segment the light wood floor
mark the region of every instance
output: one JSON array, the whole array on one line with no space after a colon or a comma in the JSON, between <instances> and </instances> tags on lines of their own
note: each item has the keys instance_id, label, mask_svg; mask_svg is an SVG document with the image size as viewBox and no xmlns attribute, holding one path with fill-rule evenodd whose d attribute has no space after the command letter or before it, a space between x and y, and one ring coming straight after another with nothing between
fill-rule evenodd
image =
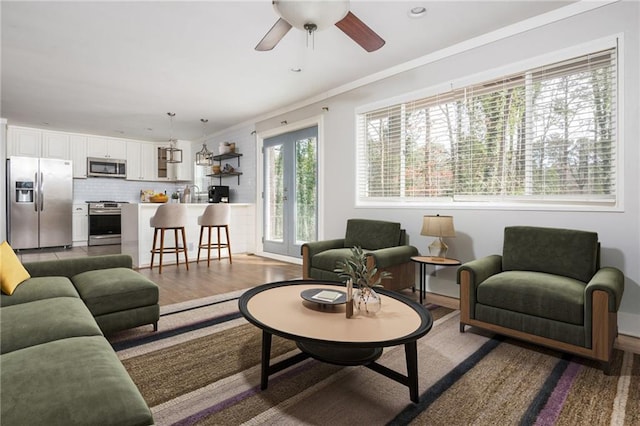
<instances>
[{"instance_id":1,"label":"light wood floor","mask_svg":"<svg viewBox=\"0 0 640 426\"><path fill-rule=\"evenodd\" d=\"M162 274L158 273L157 266L152 270L144 268L137 271L160 286L160 305L166 305L257 286L264 283L302 278L301 265L287 263L253 255L233 254L233 265L225 257L220 261L212 260L209 269L206 261L190 262L188 272L183 264L177 267L173 265L163 266Z\"/></svg>"}]
</instances>

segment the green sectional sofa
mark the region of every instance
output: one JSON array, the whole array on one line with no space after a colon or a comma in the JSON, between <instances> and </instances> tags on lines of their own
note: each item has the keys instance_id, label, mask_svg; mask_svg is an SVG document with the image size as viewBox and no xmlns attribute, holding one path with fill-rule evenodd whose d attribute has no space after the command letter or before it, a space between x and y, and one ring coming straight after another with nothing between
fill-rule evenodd
<instances>
[{"instance_id":1,"label":"green sectional sofa","mask_svg":"<svg viewBox=\"0 0 640 426\"><path fill-rule=\"evenodd\" d=\"M159 316L158 289L155 284L131 269L131 257L122 255L110 255L23 264L32 277L19 285L11 296L2 294L0 300L0 417L2 424L13 425L40 424L55 425L90 424L113 425L153 425L153 419L147 404L103 334L145 324L153 324L156 330Z\"/></svg>"}]
</instances>

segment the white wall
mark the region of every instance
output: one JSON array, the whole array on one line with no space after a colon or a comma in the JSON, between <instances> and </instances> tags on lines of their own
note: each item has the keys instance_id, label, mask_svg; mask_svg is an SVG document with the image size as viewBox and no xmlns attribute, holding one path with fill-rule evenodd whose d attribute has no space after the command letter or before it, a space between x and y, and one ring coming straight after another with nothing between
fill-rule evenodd
<instances>
[{"instance_id":1,"label":"white wall","mask_svg":"<svg viewBox=\"0 0 640 426\"><path fill-rule=\"evenodd\" d=\"M206 137L203 141L193 143L192 150L194 157L196 152L201 151L203 142L207 144L207 149L217 155L219 152L219 143L224 142L236 142L236 153L241 153L239 168L235 159L231 159L223 161L221 166L224 167L225 163L229 163L235 168L242 172L239 183L237 177L231 177L225 178L220 182L220 178L212 178L208 179L207 185L222 185L229 186L231 202L236 203L255 203L256 197L256 184L257 180L256 173L256 139L253 124L243 124ZM206 191L206 187L200 189Z\"/></svg>"},{"instance_id":2,"label":"white wall","mask_svg":"<svg viewBox=\"0 0 640 426\"><path fill-rule=\"evenodd\" d=\"M327 208L322 214L324 221L323 237L332 238L344 235L345 219L352 217L398 220L406 228L412 243L425 253L429 240L419 235L422 215L438 213L454 215L458 237L450 240L450 256L466 261L486 255L501 252L503 228L509 225L523 225L561 227L597 231L602 245L602 265L619 267L626 276L626 286L619 317L620 332L640 337L640 194L639 105L640 91L639 40L640 4L627 1L612 4L472 49L338 95L318 103L256 123L258 133L277 128L284 119L291 123L321 114L323 105L330 107L324 116L325 162L321 165L325 191L321 195ZM355 111L357 107L441 84L557 50L621 33L624 39L623 50L624 104L620 106L624 154L624 212L582 212L467 209L413 208L355 208ZM431 282L436 291L447 294L458 293L453 269L438 271L438 279Z\"/></svg>"},{"instance_id":3,"label":"white wall","mask_svg":"<svg viewBox=\"0 0 640 426\"><path fill-rule=\"evenodd\" d=\"M7 202L6 193L6 155L7 137L6 133L7 129L7 120L3 118L0 118L0 159L2 160L0 163L0 242L6 240L6 200Z\"/></svg>"}]
</instances>

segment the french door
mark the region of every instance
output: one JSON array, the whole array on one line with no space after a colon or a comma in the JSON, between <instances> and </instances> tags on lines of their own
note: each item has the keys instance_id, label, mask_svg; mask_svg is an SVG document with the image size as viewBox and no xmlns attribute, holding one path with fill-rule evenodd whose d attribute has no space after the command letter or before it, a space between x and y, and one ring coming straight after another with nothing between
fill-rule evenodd
<instances>
[{"instance_id":1,"label":"french door","mask_svg":"<svg viewBox=\"0 0 640 426\"><path fill-rule=\"evenodd\" d=\"M263 228L264 232L263 251L291 257L301 257L300 247L304 242L317 240L317 152L318 126L307 128L264 139L264 186L263 190L264 204Z\"/></svg>"}]
</instances>

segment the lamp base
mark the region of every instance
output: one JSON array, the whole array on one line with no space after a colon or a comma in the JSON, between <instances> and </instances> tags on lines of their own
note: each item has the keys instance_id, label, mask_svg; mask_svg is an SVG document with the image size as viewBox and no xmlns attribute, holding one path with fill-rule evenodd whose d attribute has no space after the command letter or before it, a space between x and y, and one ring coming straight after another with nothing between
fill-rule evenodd
<instances>
[{"instance_id":1,"label":"lamp base","mask_svg":"<svg viewBox=\"0 0 640 426\"><path fill-rule=\"evenodd\" d=\"M428 246L429 252L431 257L433 257L438 260L442 260L446 259L446 255L448 250L448 247L441 238L437 238Z\"/></svg>"}]
</instances>

